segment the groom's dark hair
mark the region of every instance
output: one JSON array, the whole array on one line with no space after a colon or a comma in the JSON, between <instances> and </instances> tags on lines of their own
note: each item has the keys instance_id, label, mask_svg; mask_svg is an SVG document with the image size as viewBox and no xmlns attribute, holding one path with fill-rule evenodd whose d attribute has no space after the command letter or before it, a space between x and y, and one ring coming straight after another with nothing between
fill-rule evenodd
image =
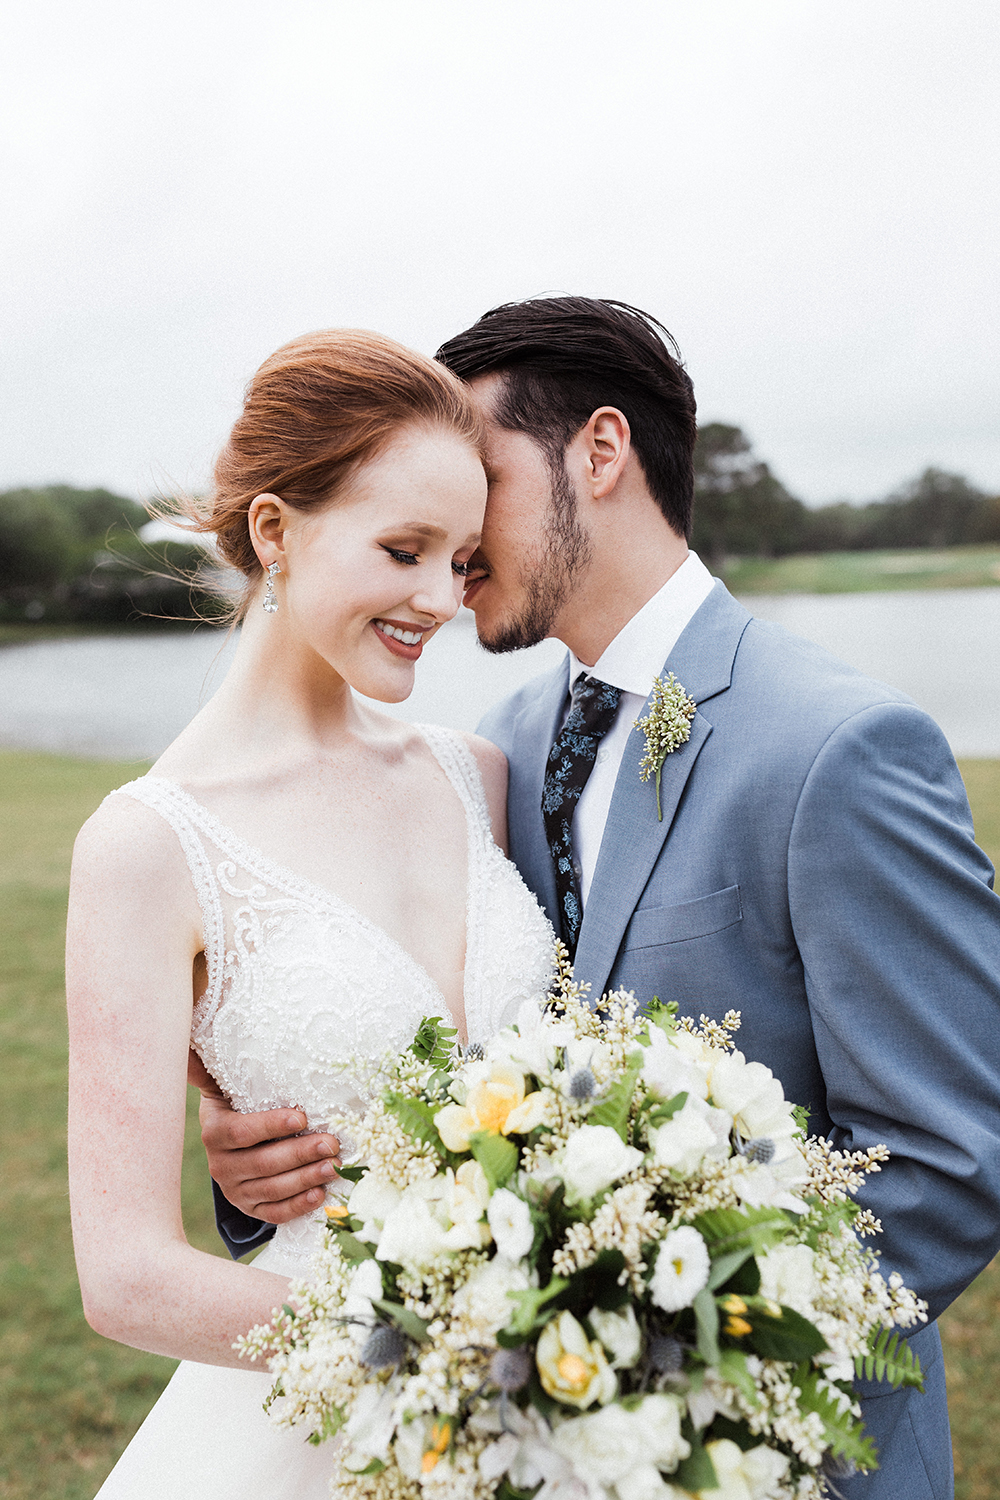
<instances>
[{"instance_id":1,"label":"groom's dark hair","mask_svg":"<svg viewBox=\"0 0 1000 1500\"><path fill-rule=\"evenodd\" d=\"M492 413L501 427L526 433L542 448L553 470L561 469L566 446L601 405L619 408L630 422L632 448L643 470L650 492L670 525L679 535L690 536L694 484L693 453L697 430L694 391L671 333L651 315L616 300L566 296L539 298L501 305L485 313L473 326L442 344L436 357L464 380L495 372L504 376Z\"/></svg>"}]
</instances>

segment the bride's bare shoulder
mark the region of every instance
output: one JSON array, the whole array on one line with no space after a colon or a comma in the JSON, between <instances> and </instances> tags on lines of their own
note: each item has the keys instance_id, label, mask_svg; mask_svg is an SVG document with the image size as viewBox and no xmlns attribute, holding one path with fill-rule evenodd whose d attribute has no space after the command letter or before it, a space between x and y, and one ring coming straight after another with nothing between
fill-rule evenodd
<instances>
[{"instance_id":1,"label":"bride's bare shoulder","mask_svg":"<svg viewBox=\"0 0 1000 1500\"><path fill-rule=\"evenodd\" d=\"M106 898L127 895L133 900L147 894L161 905L175 893L185 906L190 879L184 854L175 832L154 809L126 793L107 797L81 828L74 845L72 873L73 885L76 891L83 887Z\"/></svg>"},{"instance_id":2,"label":"bride's bare shoulder","mask_svg":"<svg viewBox=\"0 0 1000 1500\"><path fill-rule=\"evenodd\" d=\"M494 839L500 847L507 851L507 814L508 764L506 756L496 745L476 734L463 732L462 737L475 760L479 769L490 813Z\"/></svg>"}]
</instances>

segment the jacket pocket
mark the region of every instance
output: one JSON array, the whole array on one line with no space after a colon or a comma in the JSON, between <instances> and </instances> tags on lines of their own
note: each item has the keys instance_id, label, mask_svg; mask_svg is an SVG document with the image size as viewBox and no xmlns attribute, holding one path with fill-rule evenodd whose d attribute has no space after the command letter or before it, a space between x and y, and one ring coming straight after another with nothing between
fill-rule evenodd
<instances>
[{"instance_id":1,"label":"jacket pocket","mask_svg":"<svg viewBox=\"0 0 1000 1500\"><path fill-rule=\"evenodd\" d=\"M637 909L627 929L624 942L624 951L669 944L706 936L734 925L743 919L739 885L735 885L678 905Z\"/></svg>"}]
</instances>

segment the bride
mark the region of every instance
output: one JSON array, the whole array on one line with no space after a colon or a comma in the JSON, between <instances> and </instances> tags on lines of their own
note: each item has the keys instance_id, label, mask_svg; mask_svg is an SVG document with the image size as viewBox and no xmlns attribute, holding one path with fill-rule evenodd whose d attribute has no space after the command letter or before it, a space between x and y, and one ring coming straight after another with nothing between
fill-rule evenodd
<instances>
[{"instance_id":1,"label":"bride","mask_svg":"<svg viewBox=\"0 0 1000 1500\"><path fill-rule=\"evenodd\" d=\"M404 1048L425 1014L450 1019L463 1041L485 1040L526 997L542 997L549 973L552 931L504 854L506 763L498 749L472 736L399 722L358 703L351 689L385 703L405 700L423 647L460 606L463 575L477 545L486 497L478 416L458 381L436 363L370 333L335 331L301 337L279 350L258 370L216 469L212 502L195 518L245 580L237 657L221 689L146 775L110 796L82 830L75 849L68 935L67 984L71 1042L70 1171L75 1248L86 1316L100 1334L184 1362L100 1492L102 1500L307 1500L328 1494L329 1452L305 1443L306 1432L274 1429L260 1408L271 1381L237 1361L232 1342L286 1299L288 1277L305 1275L322 1228L316 1216L284 1225L252 1266L226 1262L187 1244L179 1210L188 1046L192 1046L236 1109L301 1108L313 1130L358 1092L330 1064Z\"/></svg>"}]
</instances>

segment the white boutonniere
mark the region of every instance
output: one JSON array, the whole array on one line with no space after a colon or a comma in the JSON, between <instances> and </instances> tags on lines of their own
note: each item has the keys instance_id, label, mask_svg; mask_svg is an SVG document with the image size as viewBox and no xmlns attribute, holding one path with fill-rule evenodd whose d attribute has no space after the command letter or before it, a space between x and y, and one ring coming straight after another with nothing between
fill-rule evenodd
<instances>
[{"instance_id":1,"label":"white boutonniere","mask_svg":"<svg viewBox=\"0 0 1000 1500\"><path fill-rule=\"evenodd\" d=\"M666 758L689 739L691 722L696 712L696 705L671 671L666 681L659 675L654 680L652 701L648 715L634 721L634 727L641 730L646 738L646 751L640 767L641 780L646 781L655 773L658 819L662 822L660 787L663 764Z\"/></svg>"}]
</instances>

